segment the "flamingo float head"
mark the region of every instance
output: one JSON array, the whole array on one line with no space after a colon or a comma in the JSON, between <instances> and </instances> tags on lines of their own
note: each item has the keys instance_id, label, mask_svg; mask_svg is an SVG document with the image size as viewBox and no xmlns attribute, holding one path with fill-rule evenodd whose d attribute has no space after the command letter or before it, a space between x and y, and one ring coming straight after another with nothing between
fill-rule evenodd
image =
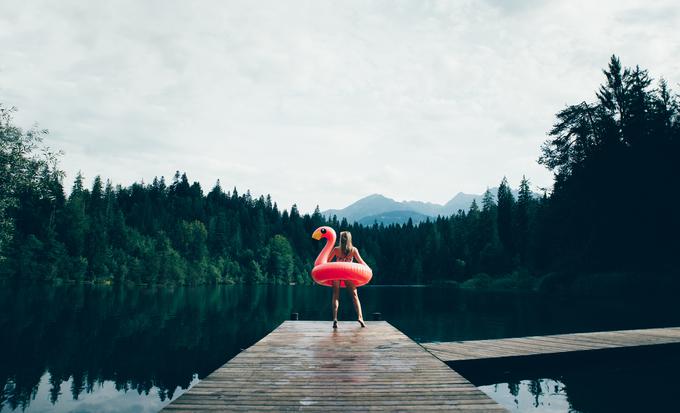
<instances>
[{"instance_id":1,"label":"flamingo float head","mask_svg":"<svg viewBox=\"0 0 680 413\"><path fill-rule=\"evenodd\" d=\"M312 238L316 240L320 240L320 239L324 238L329 241L333 241L334 242L336 238L336 234L332 227L324 226L317 229L316 229L312 235Z\"/></svg>"}]
</instances>

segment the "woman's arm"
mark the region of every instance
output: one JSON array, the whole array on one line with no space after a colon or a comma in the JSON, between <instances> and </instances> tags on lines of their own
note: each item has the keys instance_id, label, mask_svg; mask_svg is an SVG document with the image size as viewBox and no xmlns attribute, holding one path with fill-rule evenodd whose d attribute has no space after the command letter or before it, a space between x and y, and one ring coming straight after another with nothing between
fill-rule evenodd
<instances>
[{"instance_id":1,"label":"woman's arm","mask_svg":"<svg viewBox=\"0 0 680 413\"><path fill-rule=\"evenodd\" d=\"M337 248L333 248L331 251L327 260L327 262L331 262L333 258L337 255Z\"/></svg>"},{"instance_id":2,"label":"woman's arm","mask_svg":"<svg viewBox=\"0 0 680 413\"><path fill-rule=\"evenodd\" d=\"M358 263L366 265L365 261L362 258L359 253L359 251L355 246L354 248L354 257L357 261Z\"/></svg>"}]
</instances>

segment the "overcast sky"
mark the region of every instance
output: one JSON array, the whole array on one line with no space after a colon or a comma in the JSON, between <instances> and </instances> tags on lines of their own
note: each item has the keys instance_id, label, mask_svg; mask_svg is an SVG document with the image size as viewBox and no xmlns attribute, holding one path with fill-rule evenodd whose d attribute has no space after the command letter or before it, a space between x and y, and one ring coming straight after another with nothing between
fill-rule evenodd
<instances>
[{"instance_id":1,"label":"overcast sky","mask_svg":"<svg viewBox=\"0 0 680 413\"><path fill-rule=\"evenodd\" d=\"M208 192L219 178L224 188L250 189L255 196L270 193L283 209L296 202L301 210L339 208L375 192L397 199L444 203L458 192L480 193L506 176L514 188L525 173L535 188L551 186L553 176L536 161L556 112L566 105L593 99L611 53L619 54L625 66L640 64L656 79L663 75L677 92L680 88L680 7L676 1L391 1L124 1L0 1L0 103L19 108L15 123L28 128L35 122L50 130L47 145L65 152L60 166L67 172L65 186L69 188L78 169L89 179L98 174L123 185L164 175L169 183L176 170L184 171Z\"/></svg>"}]
</instances>

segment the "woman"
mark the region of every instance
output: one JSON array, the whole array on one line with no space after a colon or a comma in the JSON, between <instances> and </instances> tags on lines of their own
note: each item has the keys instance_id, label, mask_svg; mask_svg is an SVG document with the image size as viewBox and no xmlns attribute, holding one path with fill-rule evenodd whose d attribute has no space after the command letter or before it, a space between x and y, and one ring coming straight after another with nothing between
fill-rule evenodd
<instances>
[{"instance_id":1,"label":"woman","mask_svg":"<svg viewBox=\"0 0 680 413\"><path fill-rule=\"evenodd\" d=\"M352 245L351 233L347 231L342 231L339 238L340 240L339 245L332 250L328 259L329 263L335 258L341 262L352 262L354 258L358 263L365 264L359 253L358 249ZM362 327L366 327L362 314L361 307L356 286L352 281L346 280L344 282L347 289L352 298L355 310L358 317L358 321ZM340 281L333 281L332 305L333 317L333 328L337 329L337 316L339 304L339 297Z\"/></svg>"}]
</instances>

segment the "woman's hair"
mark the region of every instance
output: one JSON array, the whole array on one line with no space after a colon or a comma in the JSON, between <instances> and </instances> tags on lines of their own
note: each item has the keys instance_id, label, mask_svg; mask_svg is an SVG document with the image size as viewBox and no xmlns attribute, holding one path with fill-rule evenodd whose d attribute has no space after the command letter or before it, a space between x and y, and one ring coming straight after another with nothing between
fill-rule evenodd
<instances>
[{"instance_id":1,"label":"woman's hair","mask_svg":"<svg viewBox=\"0 0 680 413\"><path fill-rule=\"evenodd\" d=\"M345 256L349 254L353 249L351 233L348 231L342 231L339 238L340 240L339 247Z\"/></svg>"}]
</instances>

